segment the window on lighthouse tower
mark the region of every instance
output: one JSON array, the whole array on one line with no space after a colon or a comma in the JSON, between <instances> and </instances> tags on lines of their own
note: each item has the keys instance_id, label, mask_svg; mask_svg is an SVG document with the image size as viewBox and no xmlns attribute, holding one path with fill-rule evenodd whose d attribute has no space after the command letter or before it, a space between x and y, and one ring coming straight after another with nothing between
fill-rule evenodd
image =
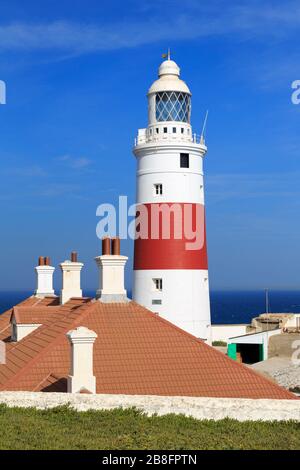
<instances>
[{"instance_id":1,"label":"window on lighthouse tower","mask_svg":"<svg viewBox=\"0 0 300 470\"><path fill-rule=\"evenodd\" d=\"M158 122L169 121L190 122L190 113L191 109L190 94L182 92L165 91L163 92L158 92L156 95L156 119Z\"/></svg>"},{"instance_id":2,"label":"window on lighthouse tower","mask_svg":"<svg viewBox=\"0 0 300 470\"><path fill-rule=\"evenodd\" d=\"M162 291L162 279L160 278L154 278L153 280L154 286L154 290L157 291Z\"/></svg>"},{"instance_id":3,"label":"window on lighthouse tower","mask_svg":"<svg viewBox=\"0 0 300 470\"><path fill-rule=\"evenodd\" d=\"M180 153L180 167L183 168L189 168L189 154L185 153Z\"/></svg>"},{"instance_id":4,"label":"window on lighthouse tower","mask_svg":"<svg viewBox=\"0 0 300 470\"><path fill-rule=\"evenodd\" d=\"M155 184L154 187L154 194L157 195L162 195L163 193L163 185L159 183L157 184Z\"/></svg>"}]
</instances>

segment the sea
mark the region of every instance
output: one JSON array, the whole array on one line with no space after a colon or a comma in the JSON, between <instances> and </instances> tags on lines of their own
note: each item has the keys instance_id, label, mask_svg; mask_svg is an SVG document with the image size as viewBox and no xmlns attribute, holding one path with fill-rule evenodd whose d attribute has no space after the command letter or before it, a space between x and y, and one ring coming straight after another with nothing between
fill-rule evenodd
<instances>
[{"instance_id":1,"label":"sea","mask_svg":"<svg viewBox=\"0 0 300 470\"><path fill-rule=\"evenodd\" d=\"M213 324L226 324L249 323L252 318L266 311L265 302L265 293L263 290L251 291L227 291L211 291L210 297L211 303L211 315ZM269 312L278 313L300 313L300 291L295 290L291 291L269 290ZM0 312L3 312L17 304L25 298L30 296L33 292L23 291L0 291ZM93 296L93 292L87 291L83 295Z\"/></svg>"}]
</instances>

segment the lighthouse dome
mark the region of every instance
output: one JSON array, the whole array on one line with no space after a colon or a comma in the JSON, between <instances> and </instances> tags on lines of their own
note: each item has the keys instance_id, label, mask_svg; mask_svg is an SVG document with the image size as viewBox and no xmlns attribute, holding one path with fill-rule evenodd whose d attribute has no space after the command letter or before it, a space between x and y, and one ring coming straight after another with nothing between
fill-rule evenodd
<instances>
[{"instance_id":1,"label":"lighthouse dome","mask_svg":"<svg viewBox=\"0 0 300 470\"><path fill-rule=\"evenodd\" d=\"M170 91L187 93L191 96L191 93L188 87L184 81L180 79L180 69L176 62L172 60L168 59L168 60L163 61L158 70L158 74L159 78L152 84L148 92L148 95L159 92L166 91Z\"/></svg>"},{"instance_id":2,"label":"lighthouse dome","mask_svg":"<svg viewBox=\"0 0 300 470\"><path fill-rule=\"evenodd\" d=\"M159 68L158 73L159 77L163 76L164 75L175 75L179 77L180 73L180 68L176 63L175 61L169 59L162 62L162 63Z\"/></svg>"},{"instance_id":3,"label":"lighthouse dome","mask_svg":"<svg viewBox=\"0 0 300 470\"><path fill-rule=\"evenodd\" d=\"M169 58L167 60L163 61L159 67L158 72L159 77L151 86L148 92L148 119L149 125L154 125L160 122L178 122L190 124L191 106L191 93L188 87L184 81L180 79L180 68L174 61Z\"/></svg>"}]
</instances>

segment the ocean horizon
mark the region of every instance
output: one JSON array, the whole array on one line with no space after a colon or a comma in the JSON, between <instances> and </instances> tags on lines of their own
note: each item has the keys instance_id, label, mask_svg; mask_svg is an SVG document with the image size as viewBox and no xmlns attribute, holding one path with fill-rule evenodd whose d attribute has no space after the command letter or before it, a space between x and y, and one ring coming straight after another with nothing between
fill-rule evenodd
<instances>
[{"instance_id":1,"label":"ocean horizon","mask_svg":"<svg viewBox=\"0 0 300 470\"><path fill-rule=\"evenodd\" d=\"M262 290L244 291L240 290L212 290L210 294L211 308L211 318L213 324L226 324L249 323L253 317L265 312L265 292ZM269 312L278 313L300 313L300 290L269 290ZM14 291L4 290L0 292L0 313L2 313L20 302L31 295L33 291ZM83 295L90 296L94 296L95 291L90 290L86 290ZM128 296L131 297L131 291Z\"/></svg>"}]
</instances>

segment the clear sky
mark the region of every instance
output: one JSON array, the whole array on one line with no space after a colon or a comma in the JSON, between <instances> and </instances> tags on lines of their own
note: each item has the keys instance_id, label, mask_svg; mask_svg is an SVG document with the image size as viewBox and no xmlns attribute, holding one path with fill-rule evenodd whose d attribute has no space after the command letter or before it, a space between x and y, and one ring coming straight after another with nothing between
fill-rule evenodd
<instances>
[{"instance_id":1,"label":"clear sky","mask_svg":"<svg viewBox=\"0 0 300 470\"><path fill-rule=\"evenodd\" d=\"M147 125L146 91L156 76L162 53L169 48L193 94L192 119L194 130L199 133L206 109L209 109L207 136L208 153L205 160L207 221L210 279L211 288L300 288L300 107L291 103L291 83L300 77L300 1L138 0L83 1L69 0L0 0L0 78L7 84L7 105L0 105L0 289L34 288L34 266L39 255L49 255L55 265L67 258L71 250L78 250L85 267L83 273L83 286L94 289L97 283L97 270L93 259L100 251L100 243L96 236L96 206L104 202L116 202L119 194L128 196L132 204L135 196L135 160L131 151L137 129ZM132 241L123 243L123 252L130 256L127 277L128 288L131 283ZM56 286L60 285L60 274L56 272Z\"/></svg>"}]
</instances>

